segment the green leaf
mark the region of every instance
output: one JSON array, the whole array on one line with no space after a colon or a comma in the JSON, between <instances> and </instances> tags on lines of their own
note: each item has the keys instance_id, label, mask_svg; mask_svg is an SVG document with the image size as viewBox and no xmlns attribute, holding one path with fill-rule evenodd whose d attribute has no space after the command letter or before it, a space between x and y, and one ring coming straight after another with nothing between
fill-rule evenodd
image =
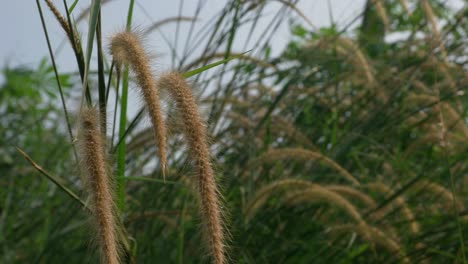
<instances>
[{"instance_id":1,"label":"green leaf","mask_svg":"<svg viewBox=\"0 0 468 264\"><path fill-rule=\"evenodd\" d=\"M116 177L117 181L116 189L117 199L117 205L120 210L123 211L125 203L125 161L126 149L125 142L124 142L118 146L117 151L117 173ZM119 138L123 138L126 132L127 114L128 87L129 81L129 66L125 64L122 82L122 90L120 115L119 134ZM130 31L133 13L134 0L131 0L129 4L126 27L127 31Z\"/></svg>"}]
</instances>

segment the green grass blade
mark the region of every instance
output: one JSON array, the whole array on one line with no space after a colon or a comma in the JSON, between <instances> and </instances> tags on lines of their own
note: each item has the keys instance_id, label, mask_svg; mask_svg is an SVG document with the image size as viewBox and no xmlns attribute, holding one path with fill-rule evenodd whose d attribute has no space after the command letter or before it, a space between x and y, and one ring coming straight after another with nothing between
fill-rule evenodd
<instances>
[{"instance_id":1,"label":"green grass blade","mask_svg":"<svg viewBox=\"0 0 468 264\"><path fill-rule=\"evenodd\" d=\"M41 20L42 25L46 39L49 52L57 84L59 91L61 101L67 125L67 129L70 137L70 139L73 143L74 139L74 138L67 109L61 84L55 61L54 54L52 50L48 33L43 14L42 9L38 0L36 1ZM72 144L74 155L76 160L78 160L77 152L74 144Z\"/></svg>"},{"instance_id":2,"label":"green grass blade","mask_svg":"<svg viewBox=\"0 0 468 264\"><path fill-rule=\"evenodd\" d=\"M122 212L124 208L125 193L124 191L125 181L125 160L126 148L125 144L119 144L117 151L117 174L116 178L117 186L116 185L117 203L118 207ZM119 129L119 138L123 138L126 130L127 112L128 90L129 78L129 70L128 65L125 65L123 75L122 85L121 104L120 118ZM126 27L127 31L130 31L131 27L133 13L134 1L135 0L131 0L129 4Z\"/></svg>"},{"instance_id":3,"label":"green grass blade","mask_svg":"<svg viewBox=\"0 0 468 264\"><path fill-rule=\"evenodd\" d=\"M67 11L67 15L66 15L70 31L71 39L74 39L71 43L74 53L78 66L81 79L82 83L84 79L84 73L85 63L83 51L80 37L77 33L78 31L76 27L76 24L72 23L72 20L69 13ZM91 96L89 91L90 90L86 88L86 98L88 102L91 102ZM65 9L69 9L68 8L66 0L63 0L63 2Z\"/></svg>"},{"instance_id":4,"label":"green grass blade","mask_svg":"<svg viewBox=\"0 0 468 264\"><path fill-rule=\"evenodd\" d=\"M127 17L126 26L126 30L129 31L131 30L132 19L133 15L134 1L135 0L131 0L129 4L129 7Z\"/></svg>"},{"instance_id":5,"label":"green grass blade","mask_svg":"<svg viewBox=\"0 0 468 264\"><path fill-rule=\"evenodd\" d=\"M124 196L125 174L125 161L126 147L125 143L121 144L119 143L117 150L117 174L116 176L117 184L116 188L117 200L118 209L123 210L124 206ZM128 90L128 67L127 64L124 68L124 71L122 83L122 92L120 105L121 107L120 111L119 128L119 138L123 138L126 130L127 116L126 118L127 112Z\"/></svg>"},{"instance_id":6,"label":"green grass blade","mask_svg":"<svg viewBox=\"0 0 468 264\"><path fill-rule=\"evenodd\" d=\"M75 0L68 10L68 12L70 15L73 11L79 0Z\"/></svg>"},{"instance_id":7,"label":"green grass blade","mask_svg":"<svg viewBox=\"0 0 468 264\"><path fill-rule=\"evenodd\" d=\"M35 169L52 182L56 185L69 196L74 200L79 203L82 207L87 209L87 207L84 201L80 199L77 195L62 183L62 180L52 175L46 171L29 157L23 150L18 147L16 147L17 151L32 165Z\"/></svg>"},{"instance_id":8,"label":"green grass blade","mask_svg":"<svg viewBox=\"0 0 468 264\"><path fill-rule=\"evenodd\" d=\"M92 54L94 39L95 34L97 25L100 12L101 1L99 0L93 0L90 12L90 16L89 20L88 31L86 51L85 64L85 68L83 82L82 86L83 94L83 95L82 99L86 93L87 87L88 76L91 56Z\"/></svg>"},{"instance_id":9,"label":"green grass blade","mask_svg":"<svg viewBox=\"0 0 468 264\"><path fill-rule=\"evenodd\" d=\"M139 111L135 118L130 122L130 124L123 134L119 139L117 143L113 149L112 148L111 153L113 153L117 147L118 150L118 148L125 139L126 137L134 127L138 124L142 117L144 112L144 107L142 107Z\"/></svg>"},{"instance_id":10,"label":"green grass blade","mask_svg":"<svg viewBox=\"0 0 468 264\"><path fill-rule=\"evenodd\" d=\"M186 78L199 74L207 70L222 64L224 64L234 59L238 58L247 53L251 51L248 51L241 54L233 56L229 56L228 58L215 62L210 64L191 71L185 73L182 75Z\"/></svg>"},{"instance_id":11,"label":"green grass blade","mask_svg":"<svg viewBox=\"0 0 468 264\"><path fill-rule=\"evenodd\" d=\"M229 40L228 38L227 48L225 56L226 60L230 55L231 50L233 41L235 36L235 31L236 33L237 27L238 13L240 6L240 1L238 0L236 2L236 6L235 13L233 19L232 26L230 31Z\"/></svg>"},{"instance_id":12,"label":"green grass blade","mask_svg":"<svg viewBox=\"0 0 468 264\"><path fill-rule=\"evenodd\" d=\"M179 185L184 185L178 182L163 180L146 177L129 176L124 178L126 179L124 180L129 181L143 181L147 182L164 184Z\"/></svg>"},{"instance_id":13,"label":"green grass blade","mask_svg":"<svg viewBox=\"0 0 468 264\"><path fill-rule=\"evenodd\" d=\"M83 208L91 213L90 209L82 199L76 194L62 183L62 180L52 175L46 171L39 165L30 158L24 151L17 147L16 146L17 151L39 172L56 185L70 197L75 201L79 203ZM124 250L128 254L130 253L131 249L130 243L128 237L128 235L122 223L119 220L117 223L117 234Z\"/></svg>"},{"instance_id":14,"label":"green grass blade","mask_svg":"<svg viewBox=\"0 0 468 264\"><path fill-rule=\"evenodd\" d=\"M101 12L99 12L98 19L96 34L97 39L98 63L98 87L99 95L98 99L99 103L99 110L100 118L101 132L104 138L106 137L107 127L106 102L107 104L106 97L106 88L104 72L105 71L104 66L104 54L102 46L101 16Z\"/></svg>"}]
</instances>

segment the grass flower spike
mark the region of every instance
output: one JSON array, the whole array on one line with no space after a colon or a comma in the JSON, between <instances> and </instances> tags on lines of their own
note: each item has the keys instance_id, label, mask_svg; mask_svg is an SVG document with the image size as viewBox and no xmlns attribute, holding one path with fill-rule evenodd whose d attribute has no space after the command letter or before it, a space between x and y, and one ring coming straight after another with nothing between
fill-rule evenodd
<instances>
[{"instance_id":1,"label":"grass flower spike","mask_svg":"<svg viewBox=\"0 0 468 264\"><path fill-rule=\"evenodd\" d=\"M218 190L216 185L207 142L207 138L205 125L198 111L194 98L188 85L182 76L176 73L169 73L162 76L158 82L158 86L162 89L167 90L174 99L179 112L180 112L183 120L184 132L188 142L198 179L198 188L200 196L203 225L205 229L203 233L208 242L210 253L213 259L213 263L220 264L225 263L225 254L224 235Z\"/></svg>"},{"instance_id":2,"label":"grass flower spike","mask_svg":"<svg viewBox=\"0 0 468 264\"><path fill-rule=\"evenodd\" d=\"M98 125L98 114L96 110L91 108L85 108L81 114L81 140L80 144L81 154L81 165L84 170L87 181L88 188L91 198L91 209L96 227L99 246L100 246L102 263L111 264L119 264L118 242L116 231L116 223L114 211L114 206L112 192L109 182L109 178L104 149L103 140Z\"/></svg>"},{"instance_id":3,"label":"grass flower spike","mask_svg":"<svg viewBox=\"0 0 468 264\"><path fill-rule=\"evenodd\" d=\"M163 176L165 171L166 161L166 129L160 107L158 92L155 81L152 74L148 58L142 46L140 39L135 33L129 32L122 32L113 36L111 42L110 49L115 61L120 64L123 63L128 63L135 74L139 86L141 90L141 94L145 102L146 107L149 113L154 130L154 136L157 143L158 154L162 170Z\"/></svg>"}]
</instances>

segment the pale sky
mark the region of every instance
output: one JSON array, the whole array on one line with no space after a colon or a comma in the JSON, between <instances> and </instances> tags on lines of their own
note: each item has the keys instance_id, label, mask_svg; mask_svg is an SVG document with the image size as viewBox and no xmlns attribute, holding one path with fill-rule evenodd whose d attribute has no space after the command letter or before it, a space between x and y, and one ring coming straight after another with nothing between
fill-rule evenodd
<instances>
[{"instance_id":1,"label":"pale sky","mask_svg":"<svg viewBox=\"0 0 468 264\"><path fill-rule=\"evenodd\" d=\"M40 58L48 57L48 52L35 1L4 1L0 13L0 36L2 36L0 43L0 67L7 65L13 66L18 65L25 65L36 66ZM366 0L303 0L299 2L298 7L316 28L330 25L330 13L338 25L344 25L362 12ZM180 5L183 3L182 16L193 16L199 0L174 0L170 1L154 0L136 0L134 19L134 24L143 29L153 22L178 15ZM41 1L52 44L55 50L60 44L64 44L65 48L61 50L57 57L59 68L64 71L72 71L76 70L71 50L68 43L64 43L65 37L63 32L43 1ZM103 22L103 38L118 30L123 29L126 21L126 14L129 0L114 0L102 6ZM163 68L168 68L170 64L169 51L167 43L162 39L159 32L154 32L147 43L150 48L156 50L159 60L158 65ZM194 32L198 32L205 23L224 7L225 0L204 0L205 4ZM284 23L275 36L274 51L279 52L288 41L290 36L287 23ZM175 24L162 28L163 34L172 42L175 38ZM90 4L91 0L81 0L73 12L76 16ZM185 43L184 37L187 33L190 23L182 23L179 36L180 44ZM281 4L273 1L266 6L271 18ZM463 7L463 0L447 0L456 9ZM237 35L239 45L233 45L235 50L241 48L242 30ZM82 35L86 37L86 21L82 21L80 29ZM265 27L268 20L268 14L258 27ZM62 1L55 0L57 7L63 11ZM143 13L142 8L153 17L149 18ZM70 6L74 0L67 0ZM297 20L301 20L298 16Z\"/></svg>"},{"instance_id":2,"label":"pale sky","mask_svg":"<svg viewBox=\"0 0 468 264\"><path fill-rule=\"evenodd\" d=\"M35 66L41 57L48 57L47 47L35 1L4 1L0 14L0 35L3 36L0 42L0 66L7 64L12 66L21 64ZM175 0L171 1L143 0L136 0L137 4L134 10L134 24L141 28L145 28L153 22L178 15L180 3L183 2L182 16L193 16L198 0ZM102 6L103 22L103 37L125 27L128 4L128 0L114 0ZM300 2L299 7L316 27L327 26L330 22L327 0L307 0ZM331 0L332 13L337 22L343 24L359 14L364 6L365 0ZM65 39L64 34L45 4L41 1L52 44L56 49ZM206 21L222 9L226 1L220 0L205 0L206 4L201 13L199 22L195 32L200 29ZM75 70L76 66L67 42L65 48L58 55L57 59L60 69L67 71ZM152 48L159 51L158 54L168 54L168 47L158 32L154 32L147 44ZM289 41L289 30L286 22L276 35L275 48L280 49ZM175 38L175 25L163 27L162 31L172 42ZM91 1L81 0L73 12L77 16ZM187 32L190 23L182 24L179 39L181 44L185 43L183 37ZM268 4L271 18L274 11L281 7L279 3ZM82 22L80 30L84 38L86 31L86 21ZM57 7L63 11L62 1L55 0ZM151 21L142 11L142 7L153 17ZM163 60L159 65L168 66ZM68 0L69 5L74 1ZM238 38L242 38L242 34L239 34Z\"/></svg>"}]
</instances>

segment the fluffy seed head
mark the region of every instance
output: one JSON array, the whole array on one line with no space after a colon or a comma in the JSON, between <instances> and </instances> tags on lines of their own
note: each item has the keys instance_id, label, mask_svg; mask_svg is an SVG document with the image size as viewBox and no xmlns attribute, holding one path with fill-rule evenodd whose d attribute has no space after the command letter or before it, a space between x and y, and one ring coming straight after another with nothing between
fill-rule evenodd
<instances>
[{"instance_id":1,"label":"fluffy seed head","mask_svg":"<svg viewBox=\"0 0 468 264\"><path fill-rule=\"evenodd\" d=\"M110 187L108 171L105 158L102 135L99 129L98 112L92 108L85 108L81 114L81 129L80 148L81 164L86 175L88 191L91 197L91 210L96 226L98 241L100 247L102 263L111 264L119 264L119 258L118 241L116 231L116 224L112 191Z\"/></svg>"},{"instance_id":2,"label":"fluffy seed head","mask_svg":"<svg viewBox=\"0 0 468 264\"><path fill-rule=\"evenodd\" d=\"M152 123L154 130L154 136L157 143L157 148L163 175L164 175L166 162L166 129L160 107L158 91L155 80L154 80L148 58L142 46L140 39L135 33L129 32L122 32L113 36L111 40L110 50L115 60L118 64L124 63L128 63L135 74L138 84Z\"/></svg>"},{"instance_id":3,"label":"fluffy seed head","mask_svg":"<svg viewBox=\"0 0 468 264\"><path fill-rule=\"evenodd\" d=\"M225 263L225 235L224 235L219 194L215 180L209 151L207 142L206 129L205 125L198 111L197 106L192 94L189 86L181 75L176 73L169 73L162 76L158 82L158 86L167 91L176 102L176 106L181 115L184 128L184 133L187 140L191 154L190 156L193 161L198 178L198 189L200 197L202 220L205 229L203 233L208 243L213 263L218 264Z\"/></svg>"}]
</instances>

